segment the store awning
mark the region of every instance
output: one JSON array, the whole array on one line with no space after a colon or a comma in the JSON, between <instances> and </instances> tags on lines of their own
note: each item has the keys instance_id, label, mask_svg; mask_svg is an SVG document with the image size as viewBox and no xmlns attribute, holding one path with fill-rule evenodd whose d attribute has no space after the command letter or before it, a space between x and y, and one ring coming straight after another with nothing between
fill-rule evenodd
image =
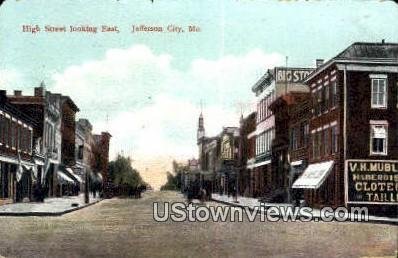
<instances>
[{"instance_id":1,"label":"store awning","mask_svg":"<svg viewBox=\"0 0 398 258\"><path fill-rule=\"evenodd\" d=\"M59 170L57 172L57 176L58 180L62 183L74 183L74 180L69 177L63 172Z\"/></svg>"},{"instance_id":2,"label":"store awning","mask_svg":"<svg viewBox=\"0 0 398 258\"><path fill-rule=\"evenodd\" d=\"M74 172L71 168L66 168L66 169L73 178L80 183L84 183L84 182L81 177Z\"/></svg>"},{"instance_id":3,"label":"store awning","mask_svg":"<svg viewBox=\"0 0 398 258\"><path fill-rule=\"evenodd\" d=\"M330 173L332 169L334 162L335 161L328 161L324 162L312 164L311 164L307 167L301 176L293 183L292 188L316 189L320 187Z\"/></svg>"}]
</instances>

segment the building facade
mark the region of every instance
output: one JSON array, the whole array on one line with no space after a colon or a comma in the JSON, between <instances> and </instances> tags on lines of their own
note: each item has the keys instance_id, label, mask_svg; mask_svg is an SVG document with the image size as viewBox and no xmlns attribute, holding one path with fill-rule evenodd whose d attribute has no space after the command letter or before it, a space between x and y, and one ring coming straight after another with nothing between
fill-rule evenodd
<instances>
[{"instance_id":1,"label":"building facade","mask_svg":"<svg viewBox=\"0 0 398 258\"><path fill-rule=\"evenodd\" d=\"M249 197L253 197L253 186L254 182L253 173L253 169L251 169L255 161L255 140L256 118L256 114L257 113L253 112L243 119L242 115L240 122L240 135L239 142L238 167L239 171L238 178L238 195Z\"/></svg>"},{"instance_id":2,"label":"building facade","mask_svg":"<svg viewBox=\"0 0 398 258\"><path fill-rule=\"evenodd\" d=\"M98 191L102 191L104 197L108 198L112 197L112 185L109 179L108 171L109 157L109 150L110 144L111 134L107 132L101 132L101 134L93 134L93 145L91 146L92 154L92 164L91 168L93 173L98 180L102 181L100 185L96 186L95 184L90 184L95 188L91 190L95 191L94 192Z\"/></svg>"},{"instance_id":3,"label":"building facade","mask_svg":"<svg viewBox=\"0 0 398 258\"><path fill-rule=\"evenodd\" d=\"M0 204L33 200L33 188L37 181L37 173L33 159L33 128L37 126L37 121L31 118L16 107L10 103L6 95L6 91L2 90L0 93ZM19 90L15 93L19 94Z\"/></svg>"},{"instance_id":4,"label":"building facade","mask_svg":"<svg viewBox=\"0 0 398 258\"><path fill-rule=\"evenodd\" d=\"M284 141L274 142L276 134L276 123L274 113L270 106L276 99L290 92L309 92L308 87L303 83L304 79L314 70L311 68L276 67L273 69L269 69L251 89L256 94L257 100L256 146L256 158L253 166L254 174L254 196L259 197L264 197L266 201L272 201L275 195L284 194L279 192L283 191L287 184L286 176L284 172L287 162L287 140L285 136ZM283 133L283 130L278 133ZM273 146L275 149L273 152Z\"/></svg>"},{"instance_id":5,"label":"building facade","mask_svg":"<svg viewBox=\"0 0 398 258\"><path fill-rule=\"evenodd\" d=\"M310 134L309 165L301 177L294 183L295 187L304 189L307 202L314 206L364 205L372 207L392 207L398 204L397 196L398 186L398 88L397 82L398 68L398 44L382 43L354 43L338 55L321 66L307 78L306 82L310 88L313 105L313 112L310 121Z\"/></svg>"},{"instance_id":6,"label":"building facade","mask_svg":"<svg viewBox=\"0 0 398 258\"><path fill-rule=\"evenodd\" d=\"M270 107L273 111L275 116L275 138L272 144L272 165L275 169L275 179L274 194L267 200L278 202L291 202L293 199L292 184L303 171L307 163L307 151L309 127L308 122L308 115L310 111L309 106L310 97L308 92L295 92L291 91L279 97L272 103ZM294 195L298 194L297 190Z\"/></svg>"}]
</instances>

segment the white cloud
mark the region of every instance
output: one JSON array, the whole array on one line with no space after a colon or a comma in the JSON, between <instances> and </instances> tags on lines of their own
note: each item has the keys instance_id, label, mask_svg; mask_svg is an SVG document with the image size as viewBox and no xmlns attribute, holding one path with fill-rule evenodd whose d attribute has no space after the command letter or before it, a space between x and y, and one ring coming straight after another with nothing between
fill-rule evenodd
<instances>
[{"instance_id":1,"label":"white cloud","mask_svg":"<svg viewBox=\"0 0 398 258\"><path fill-rule=\"evenodd\" d=\"M249 106L254 98L251 87L266 69L282 63L284 58L277 53L267 54L257 48L242 56L225 56L217 60L195 59L187 69L176 69L172 64L172 56L165 54L156 55L147 46L137 45L127 49L110 49L102 60L93 61L67 68L63 73L54 75L55 84L52 91L70 95L81 109L80 116L90 118L96 130L109 130L112 135L111 154L113 156L122 151L136 160L136 165L143 168L157 160L169 160L174 157L185 158L196 156L196 133L197 121L200 110L199 105L201 99L205 102L204 111L206 134L211 135L218 134L223 126L237 126L239 121L240 108ZM104 121L107 113L109 114L109 122ZM162 165L157 164L160 170ZM169 168L168 163L164 168Z\"/></svg>"},{"instance_id":2,"label":"white cloud","mask_svg":"<svg viewBox=\"0 0 398 258\"><path fill-rule=\"evenodd\" d=\"M0 88L6 90L10 90L10 94L11 92L11 90L18 89L22 89L23 82L23 78L21 74L15 70L9 69L3 69L1 70L0 71Z\"/></svg>"}]
</instances>

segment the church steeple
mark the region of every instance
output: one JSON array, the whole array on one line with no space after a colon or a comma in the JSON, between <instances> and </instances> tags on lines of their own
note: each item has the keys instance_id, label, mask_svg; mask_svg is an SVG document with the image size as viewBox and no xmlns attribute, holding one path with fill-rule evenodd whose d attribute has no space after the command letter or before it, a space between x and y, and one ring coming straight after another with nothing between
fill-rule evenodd
<instances>
[{"instance_id":1,"label":"church steeple","mask_svg":"<svg viewBox=\"0 0 398 258\"><path fill-rule=\"evenodd\" d=\"M197 137L198 143L199 141L199 140L203 138L205 135L204 121L202 109L202 102L201 104L201 111L198 121Z\"/></svg>"},{"instance_id":2,"label":"church steeple","mask_svg":"<svg viewBox=\"0 0 398 258\"><path fill-rule=\"evenodd\" d=\"M202 113L201 113L198 120L197 138L198 141L205 136L204 120L203 115Z\"/></svg>"}]
</instances>

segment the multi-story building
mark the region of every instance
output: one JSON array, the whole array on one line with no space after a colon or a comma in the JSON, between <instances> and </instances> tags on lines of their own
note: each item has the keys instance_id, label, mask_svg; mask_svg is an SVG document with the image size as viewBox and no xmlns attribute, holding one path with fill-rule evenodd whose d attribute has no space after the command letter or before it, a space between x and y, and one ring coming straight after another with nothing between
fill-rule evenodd
<instances>
[{"instance_id":1,"label":"multi-story building","mask_svg":"<svg viewBox=\"0 0 398 258\"><path fill-rule=\"evenodd\" d=\"M18 91L13 95L9 96L10 102L27 115L38 120L38 125L34 139L34 160L37 166L38 173L38 177L42 187L40 191L44 191L47 196L60 196L73 193L80 180L74 173L70 167L74 161L74 118L74 113L78 110L71 99L68 97L46 91L43 83L38 87L34 88L34 96L28 96L22 95L22 92Z\"/></svg>"},{"instance_id":2,"label":"multi-story building","mask_svg":"<svg viewBox=\"0 0 398 258\"><path fill-rule=\"evenodd\" d=\"M57 184L62 183L69 184L72 180L61 172L58 168L61 163L61 95L45 91L44 84L43 82L40 87L34 88L34 96L26 96L22 95L22 92L18 92L12 96L9 96L10 102L16 106L30 117L36 118L39 122L39 130L37 130L38 134L35 138L35 162L37 162L39 172L38 176L43 186L44 191L46 191L46 195L51 196L57 195ZM42 157L44 157L44 164Z\"/></svg>"},{"instance_id":3,"label":"multi-story building","mask_svg":"<svg viewBox=\"0 0 398 258\"><path fill-rule=\"evenodd\" d=\"M238 177L238 194L242 196L249 197L253 196L253 183L254 185L253 175L251 167L252 167L255 161L255 142L256 114L257 113L253 112L245 118L241 117L240 124L239 152L238 157L238 165L239 170Z\"/></svg>"},{"instance_id":4,"label":"multi-story building","mask_svg":"<svg viewBox=\"0 0 398 258\"><path fill-rule=\"evenodd\" d=\"M207 189L207 192L214 192L217 186L216 183L216 172L218 167L219 157L220 142L218 136L212 137L206 137L205 133L204 120L202 112L201 113L198 120L197 138L198 152L198 165L197 170L190 170L191 175L198 173L197 177L200 184Z\"/></svg>"},{"instance_id":5,"label":"multi-story building","mask_svg":"<svg viewBox=\"0 0 398 258\"><path fill-rule=\"evenodd\" d=\"M309 91L308 93L302 93L300 98L296 98L293 104L289 108L289 126L288 130L289 134L289 145L288 160L289 164L288 181L288 202L294 201L297 203L304 198L302 189L292 189L292 185L304 171L308 164L308 148L310 143L309 140L309 121L311 117L311 113L312 103Z\"/></svg>"},{"instance_id":6,"label":"multi-story building","mask_svg":"<svg viewBox=\"0 0 398 258\"><path fill-rule=\"evenodd\" d=\"M310 68L304 68L276 67L273 69L268 70L252 88L252 91L256 94L257 102L256 144L256 158L253 166L254 172L254 197L262 197L271 198L280 187L285 184L285 177L282 172L278 170L279 165L271 164L274 156L279 159L280 154L272 151L273 141L275 138L275 117L273 112L270 108L271 103L281 96L290 92L308 92L308 87L303 84L303 80L314 70ZM286 163L283 159L281 162ZM282 158L286 156L282 154Z\"/></svg>"},{"instance_id":7,"label":"multi-story building","mask_svg":"<svg viewBox=\"0 0 398 258\"><path fill-rule=\"evenodd\" d=\"M219 152L217 156L217 160L215 165L216 173L216 179L215 179L217 187L219 193L226 194L235 194L238 189L237 182L238 184L238 159L239 137L239 127L224 127L222 131L218 136L219 142Z\"/></svg>"},{"instance_id":8,"label":"multi-story building","mask_svg":"<svg viewBox=\"0 0 398 258\"><path fill-rule=\"evenodd\" d=\"M102 180L101 189L92 189L94 190L103 191L104 197L108 198L112 196L112 186L108 174L109 152L111 134L107 132L101 132L101 134L93 134L93 145L91 146L92 152L92 164L91 168L94 174Z\"/></svg>"},{"instance_id":9,"label":"multi-story building","mask_svg":"<svg viewBox=\"0 0 398 258\"><path fill-rule=\"evenodd\" d=\"M33 158L33 130L37 125L37 121L22 112L15 106L9 102L6 95L6 91L0 90L0 204L10 203L18 201L32 200L33 196L33 186L36 182L31 181L37 181L37 175ZM16 91L16 94L20 94L20 91Z\"/></svg>"},{"instance_id":10,"label":"multi-story building","mask_svg":"<svg viewBox=\"0 0 398 258\"><path fill-rule=\"evenodd\" d=\"M220 140L218 136L213 137L207 137L203 149L203 165L200 171L200 183L202 187L206 189L207 192L213 192L214 188L213 182L215 182L217 166L218 168L220 149Z\"/></svg>"},{"instance_id":11,"label":"multi-story building","mask_svg":"<svg viewBox=\"0 0 398 258\"><path fill-rule=\"evenodd\" d=\"M293 198L291 188L292 184L303 171L307 162L308 127L309 107L310 98L308 92L295 92L291 91L277 98L270 106L275 116L275 138L272 144L272 165L276 172L274 176L278 179L274 181L274 192L268 201L283 202L291 202ZM298 191L294 191L296 196Z\"/></svg>"},{"instance_id":12,"label":"multi-story building","mask_svg":"<svg viewBox=\"0 0 398 258\"><path fill-rule=\"evenodd\" d=\"M313 112L309 124L311 146L309 150L309 165L301 177L295 182L293 187L304 188L306 201L315 206L364 205L375 207L392 207L398 204L398 86L398 44L382 43L354 43L335 57L319 67L311 75L307 77L306 82L310 88L313 102Z\"/></svg>"},{"instance_id":13,"label":"multi-story building","mask_svg":"<svg viewBox=\"0 0 398 258\"><path fill-rule=\"evenodd\" d=\"M81 179L80 190L84 192L86 185L86 181L90 181L89 180L91 174L92 154L91 147L93 143L92 126L90 122L86 119L80 119L76 122L75 143L75 158L76 162L74 168L74 173Z\"/></svg>"},{"instance_id":14,"label":"multi-story building","mask_svg":"<svg viewBox=\"0 0 398 258\"><path fill-rule=\"evenodd\" d=\"M75 103L74 103L70 97L66 96L62 96L61 101L61 136L62 141L61 148L62 148L61 153L61 160L62 164L68 167L74 166L76 161L75 158L75 132L76 134L75 125L75 120L76 114L79 110Z\"/></svg>"}]
</instances>

